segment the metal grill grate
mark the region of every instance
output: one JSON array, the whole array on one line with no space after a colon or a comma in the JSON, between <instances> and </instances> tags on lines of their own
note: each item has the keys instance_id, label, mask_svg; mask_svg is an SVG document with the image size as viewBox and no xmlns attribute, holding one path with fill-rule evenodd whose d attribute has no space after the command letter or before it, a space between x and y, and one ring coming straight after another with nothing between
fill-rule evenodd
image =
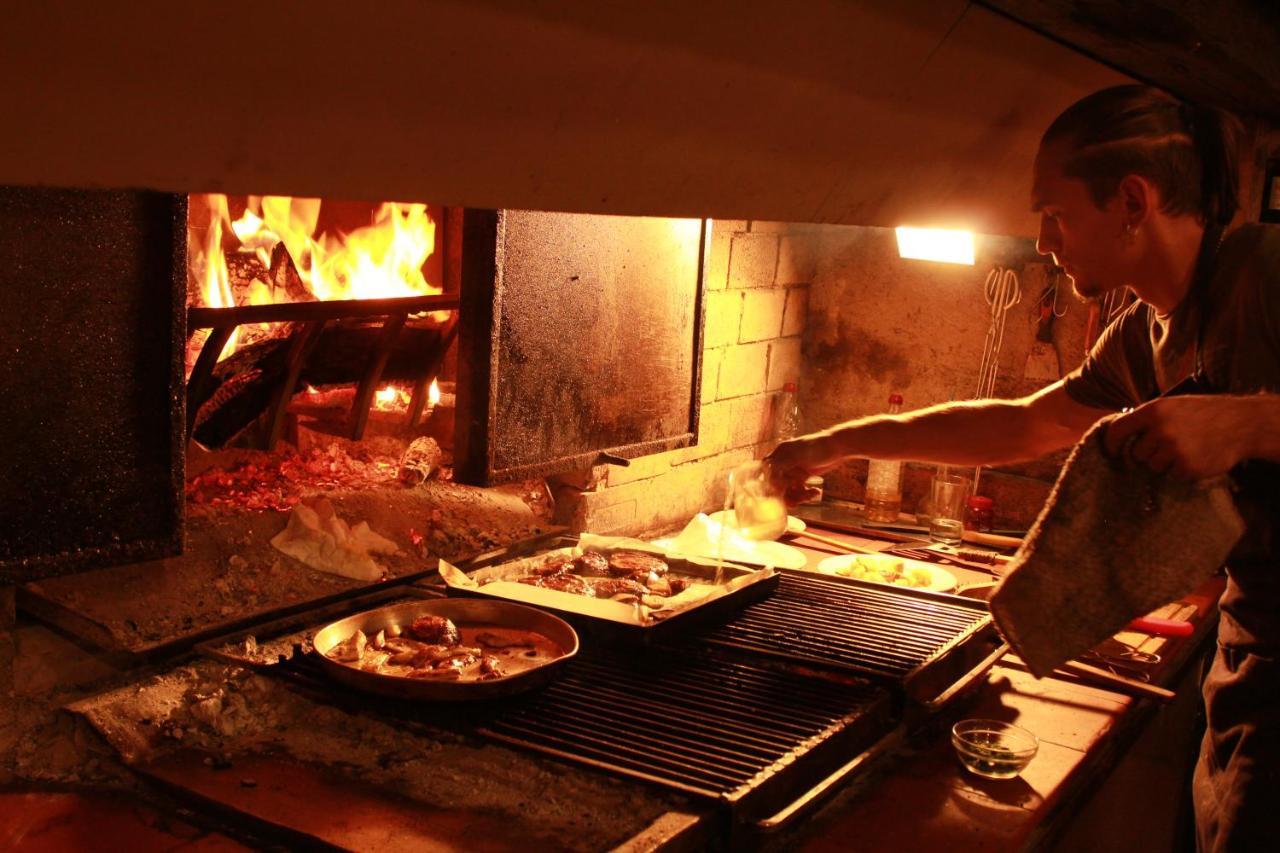
<instances>
[{"instance_id":1,"label":"metal grill grate","mask_svg":"<svg viewBox=\"0 0 1280 853\"><path fill-rule=\"evenodd\" d=\"M864 683L831 683L703 652L621 663L595 654L580 654L549 686L525 696L459 712L388 700L360 704L328 682L313 661L298 657L275 668L280 674L302 682L325 700L414 723L464 729L478 735L702 797L739 805L746 797L770 803L796 795L892 729L890 692Z\"/></svg>"},{"instance_id":2,"label":"metal grill grate","mask_svg":"<svg viewBox=\"0 0 1280 853\"><path fill-rule=\"evenodd\" d=\"M772 597L748 606L731 621L702 635L697 642L761 654L766 656L901 680L990 623L990 614L977 602L950 602L904 590L883 588L821 576L784 573L780 586Z\"/></svg>"}]
</instances>

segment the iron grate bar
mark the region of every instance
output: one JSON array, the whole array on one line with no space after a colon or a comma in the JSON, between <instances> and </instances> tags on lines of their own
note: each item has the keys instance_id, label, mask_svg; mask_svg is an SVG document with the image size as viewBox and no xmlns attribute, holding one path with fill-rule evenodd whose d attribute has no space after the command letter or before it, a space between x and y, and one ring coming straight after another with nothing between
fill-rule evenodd
<instances>
[{"instance_id":1,"label":"iron grate bar","mask_svg":"<svg viewBox=\"0 0 1280 853\"><path fill-rule=\"evenodd\" d=\"M655 715L660 712L668 715L670 719L689 727L696 728L716 709L709 709L704 703L692 704L678 711L669 706L620 690L607 689L597 685L595 690L601 698L620 703L624 702L633 707L642 706L643 710ZM717 718L720 729L734 732L740 745L757 745L766 750L775 749L780 744L784 746L792 741L784 732L772 731L757 725L751 725L751 720L743 720L740 714L735 719L725 715ZM565 701L573 703L577 697L567 697ZM644 703L634 701L638 698L644 698Z\"/></svg>"},{"instance_id":2,"label":"iron grate bar","mask_svg":"<svg viewBox=\"0 0 1280 853\"><path fill-rule=\"evenodd\" d=\"M625 663L583 650L549 685L529 694L460 711L391 700L355 704L361 710L429 727L461 729L492 740L698 796L732 802L791 773L813 751L837 743L831 738L863 719L875 719L888 694L865 682L835 683L722 656L707 650L667 650L659 660L651 657ZM276 667L283 676L331 701L350 706L354 697L332 684L313 658L297 657Z\"/></svg>"},{"instance_id":3,"label":"iron grate bar","mask_svg":"<svg viewBox=\"0 0 1280 853\"><path fill-rule=\"evenodd\" d=\"M777 591L769 598L752 604L727 623L709 631L693 644L747 651L778 658L847 669L874 676L901 678L915 671L990 618L988 613L967 603L953 603L917 597L891 588L880 589L821 576L784 573Z\"/></svg>"},{"instance_id":4,"label":"iron grate bar","mask_svg":"<svg viewBox=\"0 0 1280 853\"><path fill-rule=\"evenodd\" d=\"M818 698L798 688L790 695L781 696L763 693L754 687L745 690L740 684L732 684L733 688L742 699L753 700L750 711L740 711L736 714L748 725L757 720L764 724L754 727L767 734L794 726L801 732L809 724L820 723L829 717L820 703L814 708L808 704L798 705L797 700L812 702ZM708 706L721 707L724 684L709 685L705 679L696 680L673 677L659 689L643 684L627 685L626 697L662 701L671 688L681 690L681 700L694 710ZM598 678L596 687L602 686Z\"/></svg>"}]
</instances>

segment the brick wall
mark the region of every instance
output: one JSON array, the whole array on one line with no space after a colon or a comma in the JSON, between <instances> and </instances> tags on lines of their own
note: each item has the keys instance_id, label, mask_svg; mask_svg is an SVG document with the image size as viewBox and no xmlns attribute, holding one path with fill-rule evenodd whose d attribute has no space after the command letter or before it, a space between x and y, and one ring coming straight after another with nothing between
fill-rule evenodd
<instances>
[{"instance_id":1,"label":"brick wall","mask_svg":"<svg viewBox=\"0 0 1280 853\"><path fill-rule=\"evenodd\" d=\"M1062 282L1048 363L1031 359L1040 305L1049 269L1028 239L979 235L973 267L900 259L892 228L826 227L819 230L818 265L812 276L812 314L804 332L804 370L799 395L804 427L808 432L885 410L889 393L903 394L907 409L974 397L991 315L983 288L992 266L1016 268L1023 299L1008 312L995 392L997 397L1018 397L1031 393L1078 366L1084 355L1084 331L1089 308L1069 292L1070 284ZM1066 453L1032 463L984 471L980 492L995 499L996 526L1022 530L1039 514ZM867 461L855 460L826 474L826 495L860 503L863 498ZM912 464L904 470L903 511L914 513L927 492L932 465Z\"/></svg>"},{"instance_id":2,"label":"brick wall","mask_svg":"<svg viewBox=\"0 0 1280 853\"><path fill-rule=\"evenodd\" d=\"M881 411L891 390L905 394L909 408L973 396L990 313L982 293L985 276L993 264L1013 264L1021 268L1023 297L1008 321L996 394L1009 397L1028 393L1047 381L1025 374L1046 270L1029 240L983 237L978 265L961 267L899 259L892 230L722 220L714 223L707 281L700 438L696 446L633 460L631 467L601 467L563 480L557 490L558 520L580 531L637 534L678 527L696 513L723 506L727 470L762 455L770 448L774 401L786 380L799 381L802 427L809 432L854 417ZM1023 528L1036 516L1062 464L1059 456L983 474L983 492L996 499L999 526ZM1072 369L1082 357L1086 307L1064 292L1059 305L1065 315L1054 325L1055 346L1063 372ZM867 461L855 460L827 474L828 495L860 502ZM913 511L926 490L933 466L909 465L904 480L904 510Z\"/></svg>"},{"instance_id":3,"label":"brick wall","mask_svg":"<svg viewBox=\"0 0 1280 853\"><path fill-rule=\"evenodd\" d=\"M726 472L738 464L757 458L770 449L775 400L785 382L799 379L802 335L808 303L808 287L816 267L818 244L816 231L802 226L724 220L713 222L711 248L706 276L707 299L702 372L700 435L695 446L635 459L629 467L605 466L560 481L557 490L557 520L577 530L618 534L643 534L680 526L699 511L711 511L724 505Z\"/></svg>"}]
</instances>

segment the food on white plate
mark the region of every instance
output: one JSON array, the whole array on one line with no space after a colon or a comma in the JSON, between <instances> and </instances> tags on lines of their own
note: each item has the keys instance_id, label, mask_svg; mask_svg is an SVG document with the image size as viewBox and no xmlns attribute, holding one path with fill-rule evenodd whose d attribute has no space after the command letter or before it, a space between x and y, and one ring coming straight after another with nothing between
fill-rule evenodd
<instances>
[{"instance_id":1,"label":"food on white plate","mask_svg":"<svg viewBox=\"0 0 1280 853\"><path fill-rule=\"evenodd\" d=\"M906 565L903 560L883 555L857 555L849 563L835 569L834 573L840 576L862 580L915 588L927 588L931 585L932 577L927 569Z\"/></svg>"},{"instance_id":2,"label":"food on white plate","mask_svg":"<svg viewBox=\"0 0 1280 853\"><path fill-rule=\"evenodd\" d=\"M562 656L564 651L549 639L535 632L490 625L460 626L441 616L422 616L406 627L397 626L379 631L372 640L361 629L326 652L329 659L370 673L427 680L470 681L492 680L545 664Z\"/></svg>"}]
</instances>

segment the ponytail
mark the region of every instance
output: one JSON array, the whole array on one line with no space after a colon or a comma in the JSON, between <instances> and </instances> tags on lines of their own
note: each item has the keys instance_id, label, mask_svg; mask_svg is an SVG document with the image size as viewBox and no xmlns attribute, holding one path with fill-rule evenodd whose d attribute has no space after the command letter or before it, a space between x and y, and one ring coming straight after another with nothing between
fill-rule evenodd
<instances>
[{"instance_id":1,"label":"ponytail","mask_svg":"<svg viewBox=\"0 0 1280 853\"><path fill-rule=\"evenodd\" d=\"M1199 156L1201 168L1201 210L1206 224L1228 224L1238 210L1238 124L1223 111L1184 102L1180 107L1180 112Z\"/></svg>"}]
</instances>

